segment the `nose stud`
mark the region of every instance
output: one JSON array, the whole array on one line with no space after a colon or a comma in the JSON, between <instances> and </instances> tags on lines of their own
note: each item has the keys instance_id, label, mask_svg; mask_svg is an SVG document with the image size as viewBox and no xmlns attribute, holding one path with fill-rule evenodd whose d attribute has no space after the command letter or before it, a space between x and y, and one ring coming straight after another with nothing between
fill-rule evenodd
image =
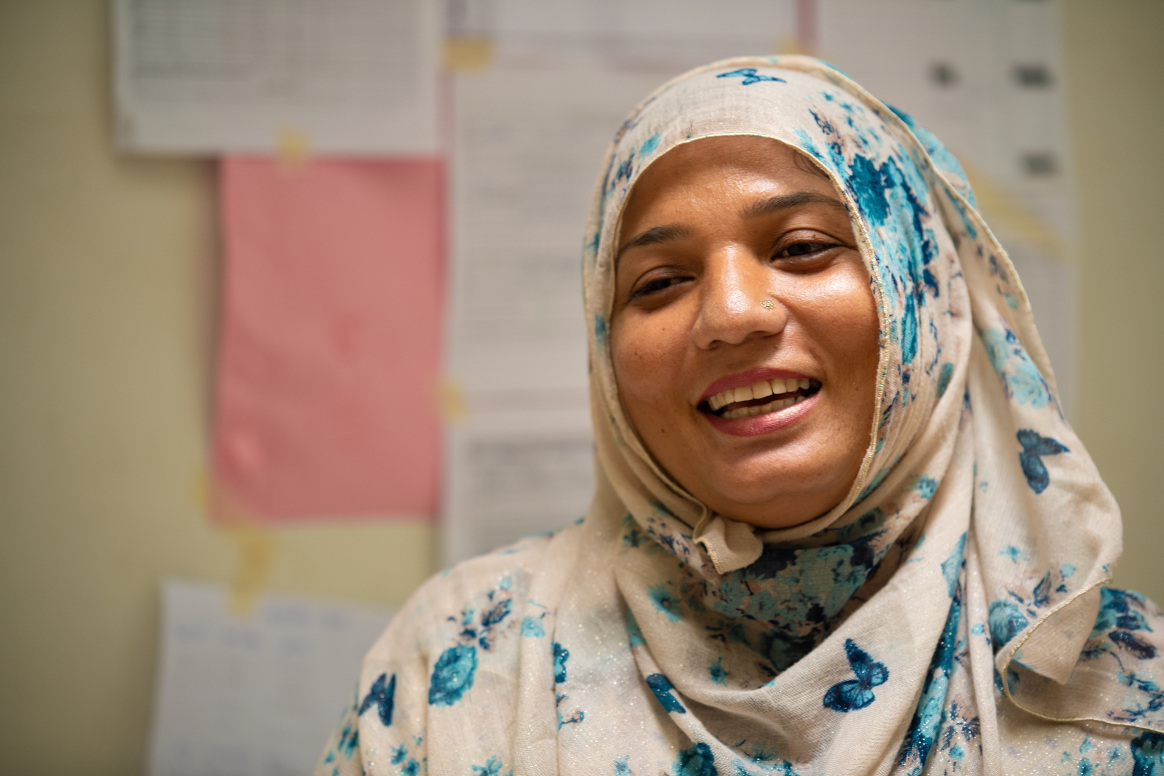
<instances>
[{"instance_id":1,"label":"nose stud","mask_svg":"<svg viewBox=\"0 0 1164 776\"><path fill-rule=\"evenodd\" d=\"M773 301L769 299L765 299L761 301L761 306L766 309L771 309L776 305Z\"/></svg>"}]
</instances>

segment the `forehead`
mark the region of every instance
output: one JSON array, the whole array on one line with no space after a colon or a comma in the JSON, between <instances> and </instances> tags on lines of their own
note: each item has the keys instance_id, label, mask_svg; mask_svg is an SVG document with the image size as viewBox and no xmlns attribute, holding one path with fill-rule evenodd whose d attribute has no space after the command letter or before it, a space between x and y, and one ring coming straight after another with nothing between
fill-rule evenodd
<instances>
[{"instance_id":1,"label":"forehead","mask_svg":"<svg viewBox=\"0 0 1164 776\"><path fill-rule=\"evenodd\" d=\"M638 221L650 210L683 208L692 189L718 189L726 193L758 183L757 191L766 195L782 192L804 191L830 195L843 202L844 197L836 188L827 174L806 154L774 138L752 135L731 135L699 138L679 145L667 151L644 168L631 187L622 212L617 234L625 236L625 230Z\"/></svg>"}]
</instances>

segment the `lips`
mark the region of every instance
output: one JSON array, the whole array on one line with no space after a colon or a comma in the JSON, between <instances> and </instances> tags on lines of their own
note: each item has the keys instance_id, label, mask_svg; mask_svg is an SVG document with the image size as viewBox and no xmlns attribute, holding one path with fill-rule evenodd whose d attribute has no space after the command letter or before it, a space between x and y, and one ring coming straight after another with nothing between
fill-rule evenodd
<instances>
[{"instance_id":1,"label":"lips","mask_svg":"<svg viewBox=\"0 0 1164 776\"><path fill-rule=\"evenodd\" d=\"M804 375L780 370L758 369L721 379L710 385L699 405L699 409L718 418L730 419L749 418L779 411L799 403L816 394L821 385L819 381Z\"/></svg>"},{"instance_id":2,"label":"lips","mask_svg":"<svg viewBox=\"0 0 1164 776\"><path fill-rule=\"evenodd\" d=\"M773 396L777 399L790 398L799 391L802 395L811 389L814 381L819 388L819 382L806 377L799 378L774 378L735 388L730 388L713 395L706 400L712 412L716 412L729 405L743 403L751 403L755 400L763 400Z\"/></svg>"}]
</instances>

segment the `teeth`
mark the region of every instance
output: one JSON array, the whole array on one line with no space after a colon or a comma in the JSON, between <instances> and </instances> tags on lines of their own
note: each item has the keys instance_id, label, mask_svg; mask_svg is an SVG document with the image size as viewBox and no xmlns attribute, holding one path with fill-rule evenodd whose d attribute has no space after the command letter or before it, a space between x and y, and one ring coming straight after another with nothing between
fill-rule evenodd
<instances>
[{"instance_id":1,"label":"teeth","mask_svg":"<svg viewBox=\"0 0 1164 776\"><path fill-rule=\"evenodd\" d=\"M761 381L749 386L725 390L709 398L708 403L712 411L717 411L728 404L756 399L761 399L771 395L788 393L801 389L808 390L812 382L809 378L791 379L784 379L778 378L768 381Z\"/></svg>"},{"instance_id":2,"label":"teeth","mask_svg":"<svg viewBox=\"0 0 1164 776\"><path fill-rule=\"evenodd\" d=\"M754 417L762 414L779 411L802 401L808 397L802 396L794 396L775 400L763 405L744 407L726 412L722 417L730 419L748 417Z\"/></svg>"}]
</instances>

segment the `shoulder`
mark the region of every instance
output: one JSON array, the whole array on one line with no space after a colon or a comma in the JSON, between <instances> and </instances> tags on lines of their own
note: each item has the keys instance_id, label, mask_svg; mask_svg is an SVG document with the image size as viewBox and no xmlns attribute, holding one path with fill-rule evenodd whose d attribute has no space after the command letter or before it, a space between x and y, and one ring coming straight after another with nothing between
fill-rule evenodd
<instances>
[{"instance_id":1,"label":"shoulder","mask_svg":"<svg viewBox=\"0 0 1164 776\"><path fill-rule=\"evenodd\" d=\"M530 598L531 588L550 562L549 557L569 547L576 538L579 526L573 525L554 533L526 538L496 551L461 562L439 573L424 583L406 602L369 653L368 658L393 656L400 658L405 651L440 655L451 644L477 647L492 652L509 629L521 629L521 622L514 622L518 611Z\"/></svg>"},{"instance_id":2,"label":"shoulder","mask_svg":"<svg viewBox=\"0 0 1164 776\"><path fill-rule=\"evenodd\" d=\"M530 600L542 570L570 547L576 533L573 526L554 535L534 537L456 565L430 579L412 595L366 655L351 716L356 722L341 730L336 741L343 744L345 730L353 735L358 724L359 747L391 753L392 762L406 765L403 772L416 772L409 764L426 762L433 772L468 772L469 766L457 759L461 750L455 741L481 740L509 760L522 645L532 637L542 642L541 615L545 610Z\"/></svg>"}]
</instances>

